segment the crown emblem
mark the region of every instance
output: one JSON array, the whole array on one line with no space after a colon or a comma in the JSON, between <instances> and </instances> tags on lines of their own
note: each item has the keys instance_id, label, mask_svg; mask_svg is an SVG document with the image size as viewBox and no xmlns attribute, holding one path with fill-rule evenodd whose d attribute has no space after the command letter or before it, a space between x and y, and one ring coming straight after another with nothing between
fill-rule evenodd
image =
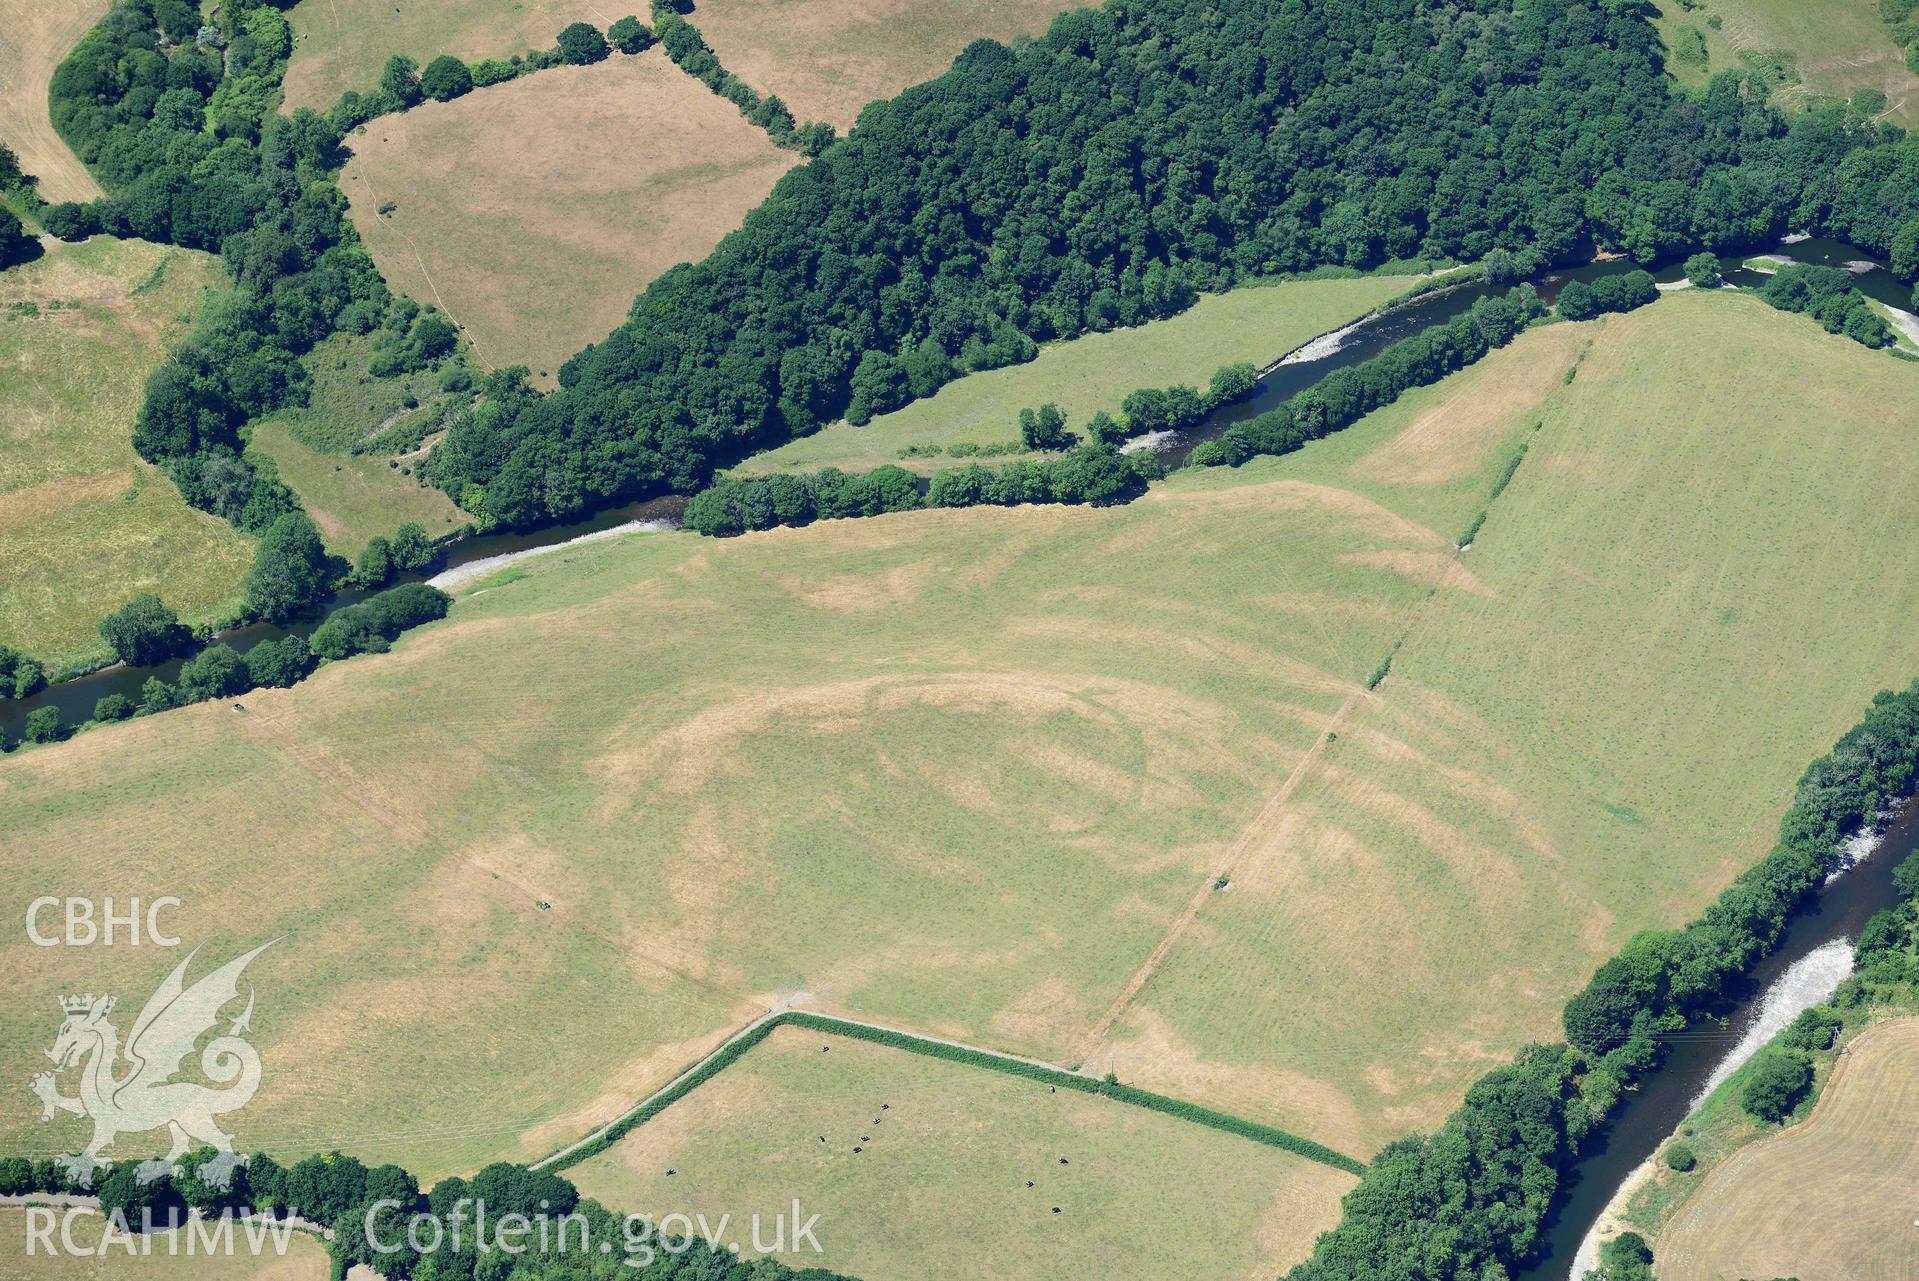
<instances>
[{"instance_id":1,"label":"crown emblem","mask_svg":"<svg viewBox=\"0 0 1919 1281\"><path fill-rule=\"evenodd\" d=\"M82 995L71 995L60 997L61 1010L70 1015L88 1013L93 1009L97 1000L107 1004L111 1004L111 997L96 997L93 993Z\"/></svg>"}]
</instances>

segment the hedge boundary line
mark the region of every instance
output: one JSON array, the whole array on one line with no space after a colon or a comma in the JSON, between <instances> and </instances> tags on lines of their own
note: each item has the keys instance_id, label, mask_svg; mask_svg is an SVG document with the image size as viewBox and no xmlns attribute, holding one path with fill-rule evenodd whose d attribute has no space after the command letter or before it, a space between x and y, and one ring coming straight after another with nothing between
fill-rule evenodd
<instances>
[{"instance_id":1,"label":"hedge boundary line","mask_svg":"<svg viewBox=\"0 0 1919 1281\"><path fill-rule=\"evenodd\" d=\"M1329 1147L1280 1129L1143 1089L1004 1054L820 1014L789 1010L756 1021L639 1105L582 1142L559 1149L531 1165L531 1169L561 1172L601 1153L723 1071L781 1026L792 1026L903 1050L908 1052L1111 1099L1273 1147L1356 1176L1364 1175L1367 1165Z\"/></svg>"}]
</instances>

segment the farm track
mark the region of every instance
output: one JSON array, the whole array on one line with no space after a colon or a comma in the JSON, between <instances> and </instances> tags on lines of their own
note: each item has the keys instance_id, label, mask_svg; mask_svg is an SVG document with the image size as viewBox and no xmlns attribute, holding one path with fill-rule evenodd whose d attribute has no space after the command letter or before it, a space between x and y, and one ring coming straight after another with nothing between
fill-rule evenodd
<instances>
[{"instance_id":1,"label":"farm track","mask_svg":"<svg viewBox=\"0 0 1919 1281\"><path fill-rule=\"evenodd\" d=\"M1354 689L1323 725L1311 747L1251 821L1235 839L1221 868L1207 875L1188 904L1147 959L1112 1002L1106 1012L1077 1045L1071 1061L1076 1065L1090 1061L1157 973L1223 881L1228 883L1249 852L1279 832L1292 798L1354 709L1373 697L1374 691L1361 686ZM1422 598L1408 613L1392 653L1396 654L1436 595L1436 591ZM1435 589L1445 582L1458 562L1462 548L1455 547L1433 584Z\"/></svg>"}]
</instances>

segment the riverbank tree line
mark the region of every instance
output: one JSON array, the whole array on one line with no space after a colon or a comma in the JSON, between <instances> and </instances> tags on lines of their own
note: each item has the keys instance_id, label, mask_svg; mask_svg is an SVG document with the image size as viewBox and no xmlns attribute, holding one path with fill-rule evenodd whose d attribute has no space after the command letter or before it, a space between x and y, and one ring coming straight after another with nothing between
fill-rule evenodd
<instances>
[{"instance_id":1,"label":"riverbank tree line","mask_svg":"<svg viewBox=\"0 0 1919 1281\"><path fill-rule=\"evenodd\" d=\"M1237 465L1255 456L1284 454L1350 425L1414 387L1428 385L1479 360L1546 316L1546 310L1531 285L1521 285L1507 293L1479 298L1467 312L1393 344L1367 361L1337 370L1279 406L1226 430L1219 439L1196 446L1187 459L1196 466Z\"/></svg>"},{"instance_id":2,"label":"riverbank tree line","mask_svg":"<svg viewBox=\"0 0 1919 1281\"><path fill-rule=\"evenodd\" d=\"M1873 308L1850 273L1838 268L1807 264L1793 264L1779 268L1758 291L1760 297L1776 309L1807 315L1819 323L1828 333L1843 335L1871 349L1891 346L1895 340L1891 328Z\"/></svg>"},{"instance_id":3,"label":"riverbank tree line","mask_svg":"<svg viewBox=\"0 0 1919 1281\"><path fill-rule=\"evenodd\" d=\"M1764 80L1727 73L1688 97L1664 76L1658 35L1637 5L1505 0L1365 0L1308 8L1292 0L1114 0L1060 16L1046 36L1013 50L979 41L943 77L868 108L854 136L793 172L706 261L669 271L642 294L625 325L563 366L557 393L502 397L501 412L455 423L426 470L457 501L472 495L489 523L525 528L661 489L696 492L722 464L837 419L892 409L963 373L1030 358L1038 343L1174 314L1204 290L1327 264L1362 267L1413 256L1537 267L1582 257L1590 240L1648 260L1692 247L1742 246L1795 225L1853 236L1919 271L1911 144L1837 106L1788 119L1768 105ZM244 285L157 374L141 414L143 440L196 502L261 531L295 499L236 448L245 422L303 395L301 355L348 316L383 313L387 291L341 215L339 124L311 111L272 111L291 39L283 18L254 0L221 7L217 22L174 31L149 0L123 0L55 74L53 119L111 193L105 201L48 210L56 235L103 229L220 250Z\"/></svg>"},{"instance_id":4,"label":"riverbank tree line","mask_svg":"<svg viewBox=\"0 0 1919 1281\"><path fill-rule=\"evenodd\" d=\"M1022 357L1034 344L1176 313L1201 290L1327 262L1363 266L1398 256L1563 263L1583 255L1588 239L1648 260L1692 248L1741 245L1826 218L1830 175L1847 153L1893 136L1837 110L1786 121L1751 78L1724 74L1696 97L1683 96L1664 74L1659 38L1639 7L1546 0L1516 8L1496 0L1303 6L1284 0L1118 0L1060 16L1047 35L1015 50L978 42L943 77L868 108L846 142L790 175L706 261L667 273L642 294L626 324L562 368L560 390L495 423L459 426L436 453L432 476L452 495L478 485L503 524L530 526L653 489L696 489L716 466L837 419L887 411L963 372Z\"/></svg>"},{"instance_id":5,"label":"riverbank tree line","mask_svg":"<svg viewBox=\"0 0 1919 1281\"><path fill-rule=\"evenodd\" d=\"M1853 946L1853 971L1826 1002L1802 1012L1726 1083L1746 1114L1770 1127L1800 1120L1817 1100L1820 1069L1830 1067L1840 1053L1844 1034L1861 1030L1881 1016L1919 1011L1919 854L1908 854L1892 872L1898 902L1869 920ZM1692 1170L1697 1162L1692 1146L1676 1141L1667 1147L1667 1163L1679 1171ZM1714 1155L1722 1162L1730 1153L1722 1147Z\"/></svg>"},{"instance_id":6,"label":"riverbank tree line","mask_svg":"<svg viewBox=\"0 0 1919 1281\"><path fill-rule=\"evenodd\" d=\"M1113 443L1143 432L1191 426L1212 409L1245 397L1257 388L1249 365L1231 365L1217 370L1205 394L1190 387L1140 389L1124 398L1119 419L1100 411L1086 425L1094 440L1054 459L1016 460L991 469L976 463L937 471L923 492L913 474L889 465L855 477L833 468L807 474L720 480L694 496L685 512L685 527L707 535L726 536L778 526L923 508L1052 503L1109 505L1132 500L1164 472L1149 450L1122 454ZM1336 371L1275 409L1228 429L1219 440L1200 443L1188 456L1189 466L1236 465L1260 454L1283 454L1353 423L1412 387L1429 384L1484 357L1547 314L1532 286L1521 285L1507 293L1478 299L1463 315L1393 345L1370 360ZM1054 406L1044 429L1063 437L1067 426ZM1034 424L1028 441L1040 431L1041 413L1030 411Z\"/></svg>"},{"instance_id":7,"label":"riverbank tree line","mask_svg":"<svg viewBox=\"0 0 1919 1281\"><path fill-rule=\"evenodd\" d=\"M839 519L929 508L1038 504L1107 505L1129 501L1164 472L1149 452L1126 454L1107 443L1082 445L1056 458L1015 460L990 469L977 463L938 472L924 491L918 476L890 464L853 476L831 467L812 473L721 480L692 497L683 516L684 527L708 536L727 536L781 526L803 526L822 519Z\"/></svg>"},{"instance_id":8,"label":"riverbank tree line","mask_svg":"<svg viewBox=\"0 0 1919 1281\"><path fill-rule=\"evenodd\" d=\"M191 653L173 682L150 676L137 702L123 694L107 694L97 701L90 720L70 727L52 705L33 710L22 725L21 742L55 742L85 728L264 687L287 687L306 677L318 664L366 652L384 652L402 631L445 616L452 598L427 584L411 581L335 611L305 640L296 635L260 642L242 654L222 642L205 643L213 628L189 629L156 593L141 593L102 619L98 632L118 661L133 667L153 667ZM342 588L381 588L400 574L424 570L436 554L422 527L409 521L390 539L374 538L356 567L327 552L317 529L304 511L284 514L262 536L243 586L242 608L227 622L231 626L257 621L289 623ZM0 697L26 698L46 686L45 669L35 658L0 646Z\"/></svg>"},{"instance_id":9,"label":"riverbank tree line","mask_svg":"<svg viewBox=\"0 0 1919 1281\"><path fill-rule=\"evenodd\" d=\"M1630 311L1655 301L1659 294L1653 276L1641 269L1619 274L1602 276L1590 282L1575 280L1565 283L1557 297L1554 307L1563 318L1576 321L1591 319L1603 314Z\"/></svg>"},{"instance_id":10,"label":"riverbank tree line","mask_svg":"<svg viewBox=\"0 0 1919 1281\"><path fill-rule=\"evenodd\" d=\"M1637 934L1565 1008L1568 1044L1534 1045L1476 1083L1438 1132L1399 1139L1376 1155L1358 1186L1344 1198L1342 1223L1319 1239L1311 1258L1288 1273L1288 1281L1406 1281L1410 1278L1502 1277L1535 1258L1544 1222L1573 1163L1601 1130L1634 1081L1662 1060L1665 1037L1719 1007L1751 965L1775 946L1789 916L1805 906L1842 856L1841 843L1912 791L1919 760L1919 686L1919 680L1903 691L1879 693L1860 722L1806 770L1782 823L1780 841L1763 862L1740 877L1700 917L1682 929ZM1901 982L1919 981L1919 949L1910 915L1861 932L1874 945L1861 971ZM1919 890L1919 876L1907 872L1906 888Z\"/></svg>"},{"instance_id":11,"label":"riverbank tree line","mask_svg":"<svg viewBox=\"0 0 1919 1281\"><path fill-rule=\"evenodd\" d=\"M1258 390L1258 375L1251 362L1238 362L1216 368L1205 391L1183 384L1163 388L1141 387L1123 397L1117 414L1103 410L1094 412L1085 425L1086 436L1092 443L1116 445L1135 437L1160 432L1177 432L1196 426L1210 413L1245 399ZM1029 450L1048 451L1071 449L1083 438L1072 430L1057 404L1049 403L1021 410L1018 416L1021 444Z\"/></svg>"},{"instance_id":12,"label":"riverbank tree line","mask_svg":"<svg viewBox=\"0 0 1919 1281\"><path fill-rule=\"evenodd\" d=\"M1777 1125L1796 1118L1812 1098L1817 1065L1828 1058L1845 1029L1861 1026L1886 1010L1919 1009L1919 855L1908 855L1892 873L1899 900L1894 906L1875 915L1861 931L1854 948L1854 970L1826 1003L1806 1010L1764 1047L1742 1074L1738 1095L1741 1108L1760 1122Z\"/></svg>"}]
</instances>

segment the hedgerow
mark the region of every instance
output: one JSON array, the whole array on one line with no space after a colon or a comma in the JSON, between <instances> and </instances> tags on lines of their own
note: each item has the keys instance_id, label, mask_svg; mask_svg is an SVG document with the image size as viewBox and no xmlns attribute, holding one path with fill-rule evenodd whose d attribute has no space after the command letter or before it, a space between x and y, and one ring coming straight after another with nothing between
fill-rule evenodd
<instances>
[{"instance_id":1,"label":"hedgerow","mask_svg":"<svg viewBox=\"0 0 1919 1281\"><path fill-rule=\"evenodd\" d=\"M756 1025L589 1141L543 1163L543 1168L566 1169L602 1152L733 1063L780 1026L792 1026L854 1039L1083 1093L1098 1095L1243 1137L1358 1175L1365 1168L1361 1163L1330 1148L1276 1128L1116 1082L933 1039L803 1011L785 1011Z\"/></svg>"}]
</instances>

